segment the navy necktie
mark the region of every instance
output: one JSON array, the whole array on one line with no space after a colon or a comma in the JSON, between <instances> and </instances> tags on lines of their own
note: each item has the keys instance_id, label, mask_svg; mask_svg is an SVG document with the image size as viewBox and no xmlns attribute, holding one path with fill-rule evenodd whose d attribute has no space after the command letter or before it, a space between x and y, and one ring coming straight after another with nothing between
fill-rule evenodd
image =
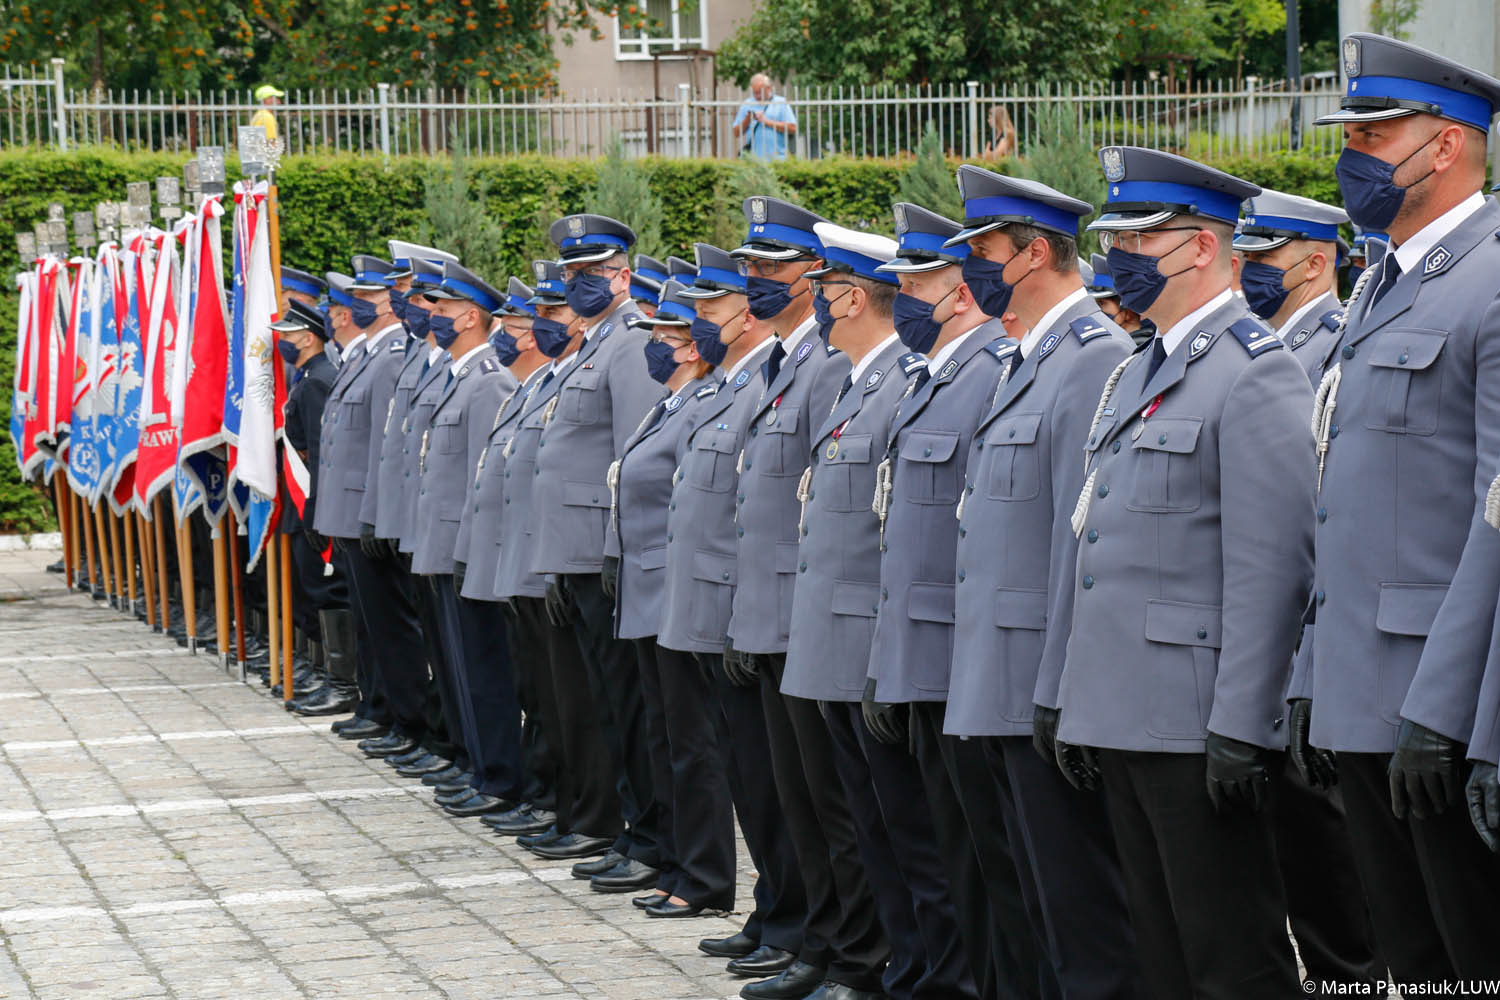
<instances>
[{"instance_id":1,"label":"navy necktie","mask_svg":"<svg viewBox=\"0 0 1500 1000\"><path fill-rule=\"evenodd\" d=\"M773 346L769 358L764 364L762 370L768 386L776 378L781 366L782 360L786 357L786 353L779 339Z\"/></svg>"},{"instance_id":2,"label":"navy necktie","mask_svg":"<svg viewBox=\"0 0 1500 1000\"><path fill-rule=\"evenodd\" d=\"M925 365L918 370L915 376L915 385L912 393L919 391L932 377L930 368Z\"/></svg>"},{"instance_id":3,"label":"navy necktie","mask_svg":"<svg viewBox=\"0 0 1500 1000\"><path fill-rule=\"evenodd\" d=\"M841 385L837 395L835 405L843 399L853 386L852 377L852 372L851 375L846 375Z\"/></svg>"},{"instance_id":4,"label":"navy necktie","mask_svg":"<svg viewBox=\"0 0 1500 1000\"><path fill-rule=\"evenodd\" d=\"M1152 353L1148 365L1145 384L1149 384L1154 376L1166 359L1167 355L1162 336L1156 336L1153 341Z\"/></svg>"},{"instance_id":5,"label":"navy necktie","mask_svg":"<svg viewBox=\"0 0 1500 1000\"><path fill-rule=\"evenodd\" d=\"M1381 278L1371 299L1370 310L1372 310L1394 285L1402 273L1401 267L1394 253L1388 252L1383 261L1384 268Z\"/></svg>"},{"instance_id":6,"label":"navy necktie","mask_svg":"<svg viewBox=\"0 0 1500 1000\"><path fill-rule=\"evenodd\" d=\"M545 388L549 382L553 380L556 375L556 370L549 370L544 376L538 387L538 391Z\"/></svg>"}]
</instances>

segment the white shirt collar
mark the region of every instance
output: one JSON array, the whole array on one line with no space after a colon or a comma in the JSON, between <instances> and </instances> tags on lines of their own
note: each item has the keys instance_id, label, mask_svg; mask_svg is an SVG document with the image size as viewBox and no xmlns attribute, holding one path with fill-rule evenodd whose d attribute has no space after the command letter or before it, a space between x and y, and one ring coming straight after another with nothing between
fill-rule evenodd
<instances>
[{"instance_id":1,"label":"white shirt collar","mask_svg":"<svg viewBox=\"0 0 1500 1000\"><path fill-rule=\"evenodd\" d=\"M942 367L957 351L962 344L974 334L980 327L976 327L958 336L939 350L928 362L929 372L935 376Z\"/></svg>"},{"instance_id":2,"label":"white shirt collar","mask_svg":"<svg viewBox=\"0 0 1500 1000\"><path fill-rule=\"evenodd\" d=\"M783 349L788 357L792 357L803 342L815 329L817 324L816 317L812 316L805 320L800 324L782 341Z\"/></svg>"},{"instance_id":3,"label":"white shirt collar","mask_svg":"<svg viewBox=\"0 0 1500 1000\"><path fill-rule=\"evenodd\" d=\"M1052 306L1022 338L1019 347L1019 351L1023 359L1029 356L1043 338L1056 324L1060 316L1080 302L1089 297L1086 289L1079 287Z\"/></svg>"},{"instance_id":4,"label":"white shirt collar","mask_svg":"<svg viewBox=\"0 0 1500 1000\"><path fill-rule=\"evenodd\" d=\"M463 355L453 360L452 367L456 372L461 371L465 363L475 355L487 346L487 342L482 342L477 346L472 348Z\"/></svg>"},{"instance_id":5,"label":"white shirt collar","mask_svg":"<svg viewBox=\"0 0 1500 1000\"><path fill-rule=\"evenodd\" d=\"M893 332L886 338L864 355L852 369L850 375L852 385L860 385L862 377L879 356L883 354L892 344L898 340L898 335Z\"/></svg>"},{"instance_id":6,"label":"white shirt collar","mask_svg":"<svg viewBox=\"0 0 1500 1000\"><path fill-rule=\"evenodd\" d=\"M352 357L356 356L356 352L364 345L368 338L367 334L361 332L346 345L340 349L341 357Z\"/></svg>"},{"instance_id":7,"label":"white shirt collar","mask_svg":"<svg viewBox=\"0 0 1500 1000\"><path fill-rule=\"evenodd\" d=\"M368 336L366 343L366 349L372 354L379 350L381 343L391 331L404 329L400 323L393 323L383 328L377 332Z\"/></svg>"},{"instance_id":8,"label":"white shirt collar","mask_svg":"<svg viewBox=\"0 0 1500 1000\"><path fill-rule=\"evenodd\" d=\"M724 378L726 382L734 378L741 371L747 368L753 361L757 367L764 359L764 355L768 354L771 348L776 342L776 337L769 337L753 348L724 373Z\"/></svg>"},{"instance_id":9,"label":"white shirt collar","mask_svg":"<svg viewBox=\"0 0 1500 1000\"><path fill-rule=\"evenodd\" d=\"M1217 295L1185 317L1163 334L1159 334L1163 342L1166 352L1170 356L1209 314L1229 303L1234 297L1232 290L1226 288Z\"/></svg>"},{"instance_id":10,"label":"white shirt collar","mask_svg":"<svg viewBox=\"0 0 1500 1000\"><path fill-rule=\"evenodd\" d=\"M429 367L437 363L438 359L446 353L443 349L435 346L430 346L428 349L427 363Z\"/></svg>"},{"instance_id":11,"label":"white shirt collar","mask_svg":"<svg viewBox=\"0 0 1500 1000\"><path fill-rule=\"evenodd\" d=\"M1481 193L1475 192L1428 224L1400 245L1391 250L1404 273L1411 273L1427 255L1441 240L1484 206L1485 198Z\"/></svg>"},{"instance_id":12,"label":"white shirt collar","mask_svg":"<svg viewBox=\"0 0 1500 1000\"><path fill-rule=\"evenodd\" d=\"M1316 307L1322 304L1327 295L1320 295L1296 310L1284 325L1276 330L1276 336L1285 342L1293 332L1298 329L1303 319Z\"/></svg>"},{"instance_id":13,"label":"white shirt collar","mask_svg":"<svg viewBox=\"0 0 1500 1000\"><path fill-rule=\"evenodd\" d=\"M566 356L553 361L551 370L556 374L560 374L564 370L577 358L579 351L575 351Z\"/></svg>"}]
</instances>

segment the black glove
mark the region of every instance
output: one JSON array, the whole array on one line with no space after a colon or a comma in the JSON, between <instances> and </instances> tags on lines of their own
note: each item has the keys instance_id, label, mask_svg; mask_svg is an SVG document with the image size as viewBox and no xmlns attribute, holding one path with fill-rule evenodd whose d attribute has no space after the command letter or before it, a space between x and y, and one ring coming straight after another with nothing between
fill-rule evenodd
<instances>
[{"instance_id":1,"label":"black glove","mask_svg":"<svg viewBox=\"0 0 1500 1000\"><path fill-rule=\"evenodd\" d=\"M1458 742L1403 718L1398 732L1397 746L1388 768L1392 810L1397 819L1406 819L1408 812L1420 819L1426 819L1459 802L1463 783L1464 746Z\"/></svg>"},{"instance_id":2,"label":"black glove","mask_svg":"<svg viewBox=\"0 0 1500 1000\"><path fill-rule=\"evenodd\" d=\"M302 526L302 532L304 539L314 552L321 556L328 546L328 539L319 533L309 524L304 522Z\"/></svg>"},{"instance_id":3,"label":"black glove","mask_svg":"<svg viewBox=\"0 0 1500 1000\"><path fill-rule=\"evenodd\" d=\"M466 562L462 561L456 561L453 576L453 587L455 594L461 594L465 582L467 566Z\"/></svg>"},{"instance_id":4,"label":"black glove","mask_svg":"<svg viewBox=\"0 0 1500 1000\"><path fill-rule=\"evenodd\" d=\"M373 525L362 523L360 527L360 551L369 559L380 559L384 554L384 547L374 534L375 529Z\"/></svg>"},{"instance_id":5,"label":"black glove","mask_svg":"<svg viewBox=\"0 0 1500 1000\"><path fill-rule=\"evenodd\" d=\"M620 561L618 557L606 555L603 559L603 564L601 572L601 585L604 595L613 601L617 598Z\"/></svg>"},{"instance_id":6,"label":"black glove","mask_svg":"<svg viewBox=\"0 0 1500 1000\"><path fill-rule=\"evenodd\" d=\"M1056 742L1061 710L1034 704L1033 723L1033 746L1037 753L1050 764L1057 764L1057 747Z\"/></svg>"},{"instance_id":7,"label":"black glove","mask_svg":"<svg viewBox=\"0 0 1500 1000\"><path fill-rule=\"evenodd\" d=\"M910 729L909 708L906 704L877 702L874 698L876 682L872 679L867 682L861 705L866 727L875 738L885 745L899 745L907 742Z\"/></svg>"},{"instance_id":8,"label":"black glove","mask_svg":"<svg viewBox=\"0 0 1500 1000\"><path fill-rule=\"evenodd\" d=\"M754 654L748 654L735 649L730 639L726 638L724 646L723 667L726 678L731 685L742 688L756 685L758 676L758 663Z\"/></svg>"},{"instance_id":9,"label":"black glove","mask_svg":"<svg viewBox=\"0 0 1500 1000\"><path fill-rule=\"evenodd\" d=\"M1311 698L1291 699L1289 710L1289 751L1292 761L1305 782L1314 788L1331 789L1338 781L1336 756L1333 751L1313 747L1310 742Z\"/></svg>"},{"instance_id":10,"label":"black glove","mask_svg":"<svg viewBox=\"0 0 1500 1000\"><path fill-rule=\"evenodd\" d=\"M555 627L560 628L568 627L570 623L569 612L571 601L565 584L560 574L547 577L546 591L544 600L546 613L550 623Z\"/></svg>"},{"instance_id":11,"label":"black glove","mask_svg":"<svg viewBox=\"0 0 1500 1000\"><path fill-rule=\"evenodd\" d=\"M1207 736L1205 751L1207 759L1206 788L1217 814L1224 814L1243 807L1258 813L1269 797L1274 751L1252 744L1222 736L1210 731Z\"/></svg>"},{"instance_id":12,"label":"black glove","mask_svg":"<svg viewBox=\"0 0 1500 1000\"><path fill-rule=\"evenodd\" d=\"M1055 760L1065 779L1076 789L1083 791L1095 791L1100 787L1101 773L1096 750L1091 747L1074 745L1056 739L1055 744L1056 749Z\"/></svg>"},{"instance_id":13,"label":"black glove","mask_svg":"<svg viewBox=\"0 0 1500 1000\"><path fill-rule=\"evenodd\" d=\"M385 559L394 562L401 562L403 554L399 551L399 540L394 538L389 539L377 539L377 542L383 547L381 551Z\"/></svg>"},{"instance_id":14,"label":"black glove","mask_svg":"<svg viewBox=\"0 0 1500 1000\"><path fill-rule=\"evenodd\" d=\"M1480 837L1492 852L1500 852L1500 772L1495 764L1476 762L1466 785L1466 793L1471 821Z\"/></svg>"}]
</instances>

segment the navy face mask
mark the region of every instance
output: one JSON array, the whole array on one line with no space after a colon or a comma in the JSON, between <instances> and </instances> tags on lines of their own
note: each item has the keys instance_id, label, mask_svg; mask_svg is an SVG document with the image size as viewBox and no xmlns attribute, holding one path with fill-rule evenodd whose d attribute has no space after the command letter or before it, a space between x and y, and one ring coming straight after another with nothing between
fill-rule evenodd
<instances>
[{"instance_id":1,"label":"navy face mask","mask_svg":"<svg viewBox=\"0 0 1500 1000\"><path fill-rule=\"evenodd\" d=\"M934 318L936 306L957 290L956 286L933 304L903 292L897 294L893 307L894 324L900 341L911 351L924 354L929 354L940 332L942 323Z\"/></svg>"},{"instance_id":2,"label":"navy face mask","mask_svg":"<svg viewBox=\"0 0 1500 1000\"><path fill-rule=\"evenodd\" d=\"M392 311L395 317L404 322L405 318L406 302L406 294L396 288L393 287L388 290L389 299Z\"/></svg>"},{"instance_id":3,"label":"navy face mask","mask_svg":"<svg viewBox=\"0 0 1500 1000\"><path fill-rule=\"evenodd\" d=\"M412 302L407 302L403 322L410 336L419 339L425 339L430 323L431 315L430 311Z\"/></svg>"},{"instance_id":4,"label":"navy face mask","mask_svg":"<svg viewBox=\"0 0 1500 1000\"><path fill-rule=\"evenodd\" d=\"M962 267L963 277L981 310L993 318L1000 318L1007 310L1015 285L1007 282L1003 276L1004 269L1021 251L1017 252L1004 262L991 261L971 255L965 258ZM1024 275L1019 281L1026 280Z\"/></svg>"},{"instance_id":5,"label":"navy face mask","mask_svg":"<svg viewBox=\"0 0 1500 1000\"><path fill-rule=\"evenodd\" d=\"M1138 314L1143 315L1157 299L1170 278L1191 270L1191 266L1170 275L1162 273L1158 266L1159 261L1184 246L1196 237L1196 232L1170 251L1160 257L1126 251L1118 246L1112 247L1107 254L1108 271L1113 278L1122 304Z\"/></svg>"},{"instance_id":6,"label":"navy face mask","mask_svg":"<svg viewBox=\"0 0 1500 1000\"><path fill-rule=\"evenodd\" d=\"M1353 223L1366 230L1385 231L1396 218L1407 191L1433 174L1431 169L1411 184L1403 186L1393 183L1394 172L1427 146L1440 134L1441 129L1399 163L1391 164L1377 157L1346 146L1337 160L1335 171L1348 215Z\"/></svg>"},{"instance_id":7,"label":"navy face mask","mask_svg":"<svg viewBox=\"0 0 1500 1000\"><path fill-rule=\"evenodd\" d=\"M361 329L367 329L376 323L378 316L377 308L374 304L362 299L355 298L350 306L352 320L355 325Z\"/></svg>"},{"instance_id":8,"label":"navy face mask","mask_svg":"<svg viewBox=\"0 0 1500 1000\"><path fill-rule=\"evenodd\" d=\"M644 350L648 372L652 379L665 385L680 366L674 357L676 348L664 342L648 341L644 346Z\"/></svg>"},{"instance_id":9,"label":"navy face mask","mask_svg":"<svg viewBox=\"0 0 1500 1000\"><path fill-rule=\"evenodd\" d=\"M454 343L458 335L453 319L437 313L432 313L430 319L430 332L437 346L445 350Z\"/></svg>"},{"instance_id":10,"label":"navy face mask","mask_svg":"<svg viewBox=\"0 0 1500 1000\"><path fill-rule=\"evenodd\" d=\"M833 327L837 320L831 313L831 305L849 294L849 290L832 300L827 299L821 288L813 295L814 315L818 333L821 339L827 344Z\"/></svg>"},{"instance_id":11,"label":"navy face mask","mask_svg":"<svg viewBox=\"0 0 1500 1000\"><path fill-rule=\"evenodd\" d=\"M287 340L281 339L276 340L276 348L278 353L283 361L288 364L295 365L300 352L296 345Z\"/></svg>"},{"instance_id":12,"label":"navy face mask","mask_svg":"<svg viewBox=\"0 0 1500 1000\"><path fill-rule=\"evenodd\" d=\"M532 332L538 348L547 357L556 358L562 355L571 340L567 325L552 319L538 317L533 321Z\"/></svg>"},{"instance_id":13,"label":"navy face mask","mask_svg":"<svg viewBox=\"0 0 1500 1000\"><path fill-rule=\"evenodd\" d=\"M788 283L762 277L752 274L747 277L747 296L750 314L758 320L768 320L784 312L801 293L793 297Z\"/></svg>"},{"instance_id":14,"label":"navy face mask","mask_svg":"<svg viewBox=\"0 0 1500 1000\"><path fill-rule=\"evenodd\" d=\"M564 294L567 302L577 315L585 319L591 319L607 311L615 298L610 289L610 279L602 275L595 275L579 272L565 283Z\"/></svg>"},{"instance_id":15,"label":"navy face mask","mask_svg":"<svg viewBox=\"0 0 1500 1000\"><path fill-rule=\"evenodd\" d=\"M1306 279L1289 288L1283 286L1286 270L1263 262L1246 260L1241 267L1241 285L1247 304L1254 313L1263 319L1269 319L1279 312L1291 291L1305 283Z\"/></svg>"},{"instance_id":16,"label":"navy face mask","mask_svg":"<svg viewBox=\"0 0 1500 1000\"><path fill-rule=\"evenodd\" d=\"M495 349L498 359L502 365L508 367L512 365L519 356L520 350L513 335L501 328L495 331L488 338L490 345Z\"/></svg>"},{"instance_id":17,"label":"navy face mask","mask_svg":"<svg viewBox=\"0 0 1500 1000\"><path fill-rule=\"evenodd\" d=\"M720 340L722 325L713 323L701 317L696 317L690 328L690 334L701 358L716 368L722 363L727 354L729 345Z\"/></svg>"}]
</instances>

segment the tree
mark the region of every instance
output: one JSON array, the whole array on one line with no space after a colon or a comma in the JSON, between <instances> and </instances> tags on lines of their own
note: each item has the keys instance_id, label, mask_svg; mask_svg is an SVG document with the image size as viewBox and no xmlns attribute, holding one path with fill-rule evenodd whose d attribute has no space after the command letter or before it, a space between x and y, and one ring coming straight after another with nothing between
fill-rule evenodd
<instances>
[{"instance_id":1,"label":"tree","mask_svg":"<svg viewBox=\"0 0 1500 1000\"><path fill-rule=\"evenodd\" d=\"M455 149L449 169L430 168L424 180L424 198L426 217L419 226L418 242L439 247L456 255L465 267L494 284L501 282L503 265L501 251L502 230L499 223L484 211L488 189L483 180L473 185L463 155Z\"/></svg>"},{"instance_id":2,"label":"tree","mask_svg":"<svg viewBox=\"0 0 1500 1000\"><path fill-rule=\"evenodd\" d=\"M903 200L916 204L954 220L963 218L963 205L958 193L954 170L947 157L939 134L934 124L929 121L919 142L913 163L903 174L900 180L900 195Z\"/></svg>"},{"instance_id":3,"label":"tree","mask_svg":"<svg viewBox=\"0 0 1500 1000\"><path fill-rule=\"evenodd\" d=\"M616 135L604 160L599 165L596 187L585 197L584 211L615 219L631 227L637 236L635 250L653 256L660 256L663 207L651 188L649 174L637 163L624 157L622 140Z\"/></svg>"},{"instance_id":4,"label":"tree","mask_svg":"<svg viewBox=\"0 0 1500 1000\"><path fill-rule=\"evenodd\" d=\"M1093 141L1079 127L1074 113L1065 105L1038 108L1035 114L1035 137L1024 151L1024 157L1018 161L1017 172L1022 176L1047 185L1060 192L1087 202L1097 210L1103 191L1103 182ZM1095 212L1079 221L1079 251L1085 256L1097 247L1097 237L1083 231Z\"/></svg>"},{"instance_id":5,"label":"tree","mask_svg":"<svg viewBox=\"0 0 1500 1000\"><path fill-rule=\"evenodd\" d=\"M1409 40L1409 33L1405 29L1416 17L1420 10L1422 0L1371 0L1369 7L1369 24L1372 32L1401 40Z\"/></svg>"},{"instance_id":6,"label":"tree","mask_svg":"<svg viewBox=\"0 0 1500 1000\"><path fill-rule=\"evenodd\" d=\"M751 157L733 161L724 175L715 186L712 202L713 211L703 240L719 248L730 249L740 245L747 232L747 225L742 208L745 199L755 196L772 197L794 202L799 200L795 192L784 185L768 162L757 158Z\"/></svg>"}]
</instances>

